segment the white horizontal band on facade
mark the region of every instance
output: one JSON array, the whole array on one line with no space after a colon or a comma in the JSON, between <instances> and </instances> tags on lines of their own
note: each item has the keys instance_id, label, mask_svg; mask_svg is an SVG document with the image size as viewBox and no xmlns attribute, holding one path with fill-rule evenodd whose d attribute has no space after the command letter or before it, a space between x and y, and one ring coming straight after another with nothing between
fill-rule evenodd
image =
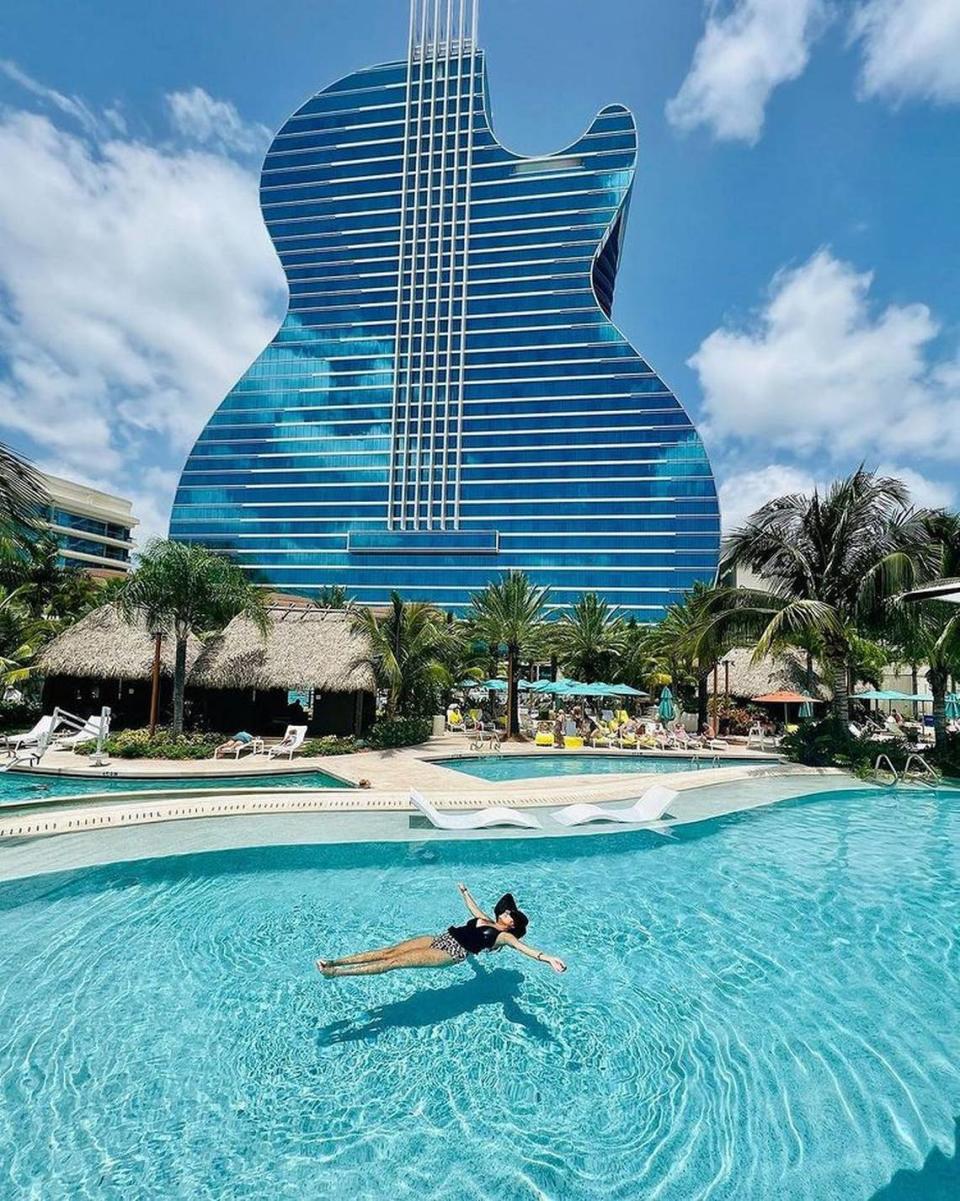
<instances>
[{"instance_id":1,"label":"white horizontal band on facade","mask_svg":"<svg viewBox=\"0 0 960 1201\"><path fill-rule=\"evenodd\" d=\"M505 461L477 464L463 462L462 469L466 482L471 486L483 486L503 483L513 488L537 487L549 483L566 484L628 482L677 477L636 475L540 476L507 480L475 476L475 472L524 468L529 471L551 468L618 466L627 469L663 463L662 457L649 458L597 459L582 463L562 459L550 461ZM230 488L246 487L253 488L276 487L278 482L259 483L254 477L297 474L313 476L335 473L374 473L381 478L392 449L388 448L378 452L364 452L370 457L381 458L380 464L316 467L189 468L182 473L184 477L228 476L233 475L243 477L212 486ZM433 471L434 483L441 479L442 464L438 461L431 464L411 451L409 457L415 461L411 469L417 469L425 479ZM328 483L317 479L315 486L319 488L351 486L368 488L383 486L382 478L371 480L359 478ZM704 464L705 454L687 458L671 455L669 461L671 469L683 464ZM280 486L299 489L312 485L281 480ZM204 487L202 481L182 486Z\"/></svg>"},{"instance_id":2,"label":"white horizontal band on facade","mask_svg":"<svg viewBox=\"0 0 960 1201\"><path fill-rule=\"evenodd\" d=\"M559 218L579 216L596 216L603 208L573 208L543 209L535 196L520 198L489 199L476 202L485 206L504 203L529 204L534 211L511 213L508 217L521 221L543 218ZM268 223L296 226L310 222L331 224L361 219L369 215L379 219L391 210L375 210L373 214L332 212L324 215L306 215L298 217L266 217ZM339 237L347 234L388 232L398 228L399 214L396 221L389 225L365 227L361 225L349 231L334 229L328 232L312 230L307 234L270 235L276 241L287 241L292 238L313 237ZM562 193L551 193L545 199L556 200L572 197L581 199L587 196L608 194L611 188L595 188ZM514 231L498 231L486 236L482 231L470 235L474 237L495 236L520 236L531 231L522 228ZM471 215L471 223L488 224L507 220L502 214L482 217ZM370 200L375 196L362 194L351 199ZM608 207L613 211L617 208L616 201L611 201ZM597 221L593 223L606 226L610 221ZM399 191L385 195L401 196ZM312 203L329 203L325 201L316 201ZM547 231L555 227L546 226Z\"/></svg>"},{"instance_id":3,"label":"white horizontal band on facade","mask_svg":"<svg viewBox=\"0 0 960 1201\"><path fill-rule=\"evenodd\" d=\"M710 476L691 476L672 474L666 475L659 474L630 476L579 476L566 478L520 479L509 480L482 478L470 478L469 487L498 486L502 488L539 488L552 485L564 487L582 484L613 484L691 481L700 479L707 480ZM386 490L386 479L354 480L348 484L344 481L300 483L285 483L281 486L287 490L344 488L348 486L357 488ZM611 502L617 500L631 501L639 498L607 496L525 498L516 496L502 498L513 503L542 503ZM256 483L248 481L237 481L213 486L240 492L255 492L278 488L277 483ZM464 499L464 504L486 504L491 502L483 497L470 500ZM623 466L632 466L629 462ZM354 501L347 502L347 507Z\"/></svg>"},{"instance_id":4,"label":"white horizontal band on facade","mask_svg":"<svg viewBox=\"0 0 960 1201\"><path fill-rule=\"evenodd\" d=\"M591 356L582 357L485 362L467 367L467 371L490 370L514 370L521 371L553 367L573 366L582 369L574 378L654 378L657 373L648 367L636 367L627 356ZM372 375L389 376L392 386L393 367L370 367L348 371L323 366L318 370L299 369L289 373L282 371L276 374L248 376L248 381L271 385L284 380L326 379L330 381L329 386L334 389L343 381L355 376L366 378ZM320 356L319 361L325 364L336 362L381 361L385 356L371 355L367 356L346 356L336 359ZM621 364L632 363L629 371L589 371L584 369L592 364ZM610 347L611 342L568 344L568 348ZM466 382L472 384L504 382L504 378L480 377ZM528 373L513 377L506 377L509 382L523 382L532 378ZM234 386L231 395L243 395L256 389ZM352 390L377 387L378 385L344 384ZM645 361L636 355L634 363L641 364ZM542 349L554 351L559 347L550 346ZM311 390L306 384L297 390ZM468 357L478 352L468 350ZM571 378L567 372L561 378ZM533 349L522 347L518 350Z\"/></svg>"},{"instance_id":5,"label":"white horizontal band on facade","mask_svg":"<svg viewBox=\"0 0 960 1201\"><path fill-rule=\"evenodd\" d=\"M395 298L400 290L398 283L383 286L339 287L340 282L352 278L348 276L335 276L330 278L338 287L323 288L313 291L297 291L296 300L313 297L330 297L332 304L308 308L300 307L293 311L318 311L324 308L342 307L345 299L351 308L361 308L383 304L383 299L368 303L360 301L351 301L353 297L366 296L372 293L384 293ZM533 274L520 274L499 280L487 280L475 281L475 285L505 285L520 282L552 281L571 279L581 280L590 278L590 273L582 271L548 272ZM517 293L494 292L488 294L473 292L468 293L468 300L495 298L515 295L565 294L578 289L561 289L530 290ZM405 284L402 290L405 303L410 299L411 293L415 292L417 304L421 300L423 291L438 293L446 285L442 282ZM310 279L288 281L298 288L301 284L316 282ZM575 262L593 261L585 258L568 261ZM422 275L423 271L418 268L417 275Z\"/></svg>"},{"instance_id":6,"label":"white horizontal band on facade","mask_svg":"<svg viewBox=\"0 0 960 1201\"><path fill-rule=\"evenodd\" d=\"M485 362L468 366L467 371L519 371L524 373L511 377L480 377L465 381L472 385L502 382L526 382L540 378L604 379L609 378L655 378L657 374L638 357L633 364L626 356L584 357ZM384 366L347 371L325 367L314 371L301 369L286 373L249 376L249 382L263 383L272 386L284 380L304 381L316 378L326 381L324 385L334 390L342 387L353 391L372 389L383 385L342 383L352 377L367 378L375 374L390 377L387 387L391 387L394 370ZM565 372L558 377L529 375L531 371L547 368L571 366L580 370L573 376ZM625 371L591 371L586 369L593 363L605 365L630 363L630 369ZM320 385L301 384L294 390L303 391L323 390ZM231 395L242 395L259 389L235 386ZM337 361L320 356L323 363L338 361L358 361L356 355ZM379 360L384 356L371 355L370 359Z\"/></svg>"},{"instance_id":7,"label":"white horizontal band on facade","mask_svg":"<svg viewBox=\"0 0 960 1201\"><path fill-rule=\"evenodd\" d=\"M326 162L318 161L297 167L277 167L263 170L262 176L292 172L317 171L318 178L298 183L278 183L260 187L261 194L293 188L328 187L367 182L378 179L403 179L403 171L386 171L380 174L362 172L356 175L334 178L322 176L335 168L357 166L369 163L400 164L402 153L365 159L351 158ZM611 156L631 155L630 147L614 147L576 153L577 167L563 166L565 160L569 165L569 157L562 154L556 155L557 167L555 172L539 171L534 175L506 175L498 180L483 181L479 186L493 186L500 182L550 180L570 175L575 170L580 176L596 173L582 166L583 160L593 160ZM508 158L475 164L475 169L484 171L509 169L534 160ZM433 158L448 158L455 153L451 150L436 149ZM434 191L442 187L449 191L456 185L444 182L433 184ZM443 164L443 172L452 174L456 167ZM535 161L548 164L554 156Z\"/></svg>"},{"instance_id":8,"label":"white horizontal band on facade","mask_svg":"<svg viewBox=\"0 0 960 1201\"><path fill-rule=\"evenodd\" d=\"M540 239L527 243L511 243L507 245L470 246L470 257L494 255L510 252L535 251L541 253L555 249L582 246L594 249L587 257L593 258L598 241L602 239L602 232L588 238L575 238L548 242ZM330 247L299 247L286 249L278 247L277 252L282 262L292 256L301 256L308 260L302 263L288 263L284 266L294 270L310 267L340 266L357 263L382 262L398 263L398 255L368 256L325 260L318 264L313 256L332 252ZM337 253L371 249L378 250L394 247L399 248L399 237L377 242L359 242L338 244L334 249ZM546 228L538 232L554 234L563 233L564 229ZM607 228L607 221L597 221L594 228L601 231ZM594 227L584 224L575 228L578 233ZM457 258L462 259L464 252L461 244L455 252ZM487 241L499 235L477 235ZM520 265L528 259L513 260L512 265ZM526 233L535 233L539 231L522 231ZM289 240L281 238L275 241Z\"/></svg>"},{"instance_id":9,"label":"white horizontal band on facade","mask_svg":"<svg viewBox=\"0 0 960 1201\"><path fill-rule=\"evenodd\" d=\"M508 503L519 504L582 504L585 499L594 503L612 504L617 503L642 505L665 504L690 504L712 499L709 494L690 496L668 494L660 496L610 496L586 498L549 496L521 501L511 498ZM343 502L338 500L328 501L317 500L299 501L285 501L242 500L225 502L177 502L176 509L193 508L217 508L219 503L244 508L268 509L273 508L343 508ZM482 519L496 526L504 522L520 520L529 522L530 516L505 513L500 517L485 513ZM350 500L349 507L359 506L375 508L386 513L386 497L374 500ZM495 499L477 499L469 501L470 506L479 509L503 502L503 498ZM634 514L603 514L606 520L635 520L638 516Z\"/></svg>"},{"instance_id":10,"label":"white horizontal band on facade","mask_svg":"<svg viewBox=\"0 0 960 1201\"><path fill-rule=\"evenodd\" d=\"M557 296L596 295L589 282L581 283L577 287L555 288L519 291L468 292L467 303L488 300L514 300L522 298L546 296ZM361 310L374 308L395 307L394 303L382 299L373 301L351 301L348 293L338 298L332 298L330 304L314 305L302 305L292 296L288 312L295 313L325 312L338 309ZM438 298L440 284L431 284L426 286L417 285L412 303L408 294L404 296L404 302L419 306L424 302L424 291L435 294L426 296L426 304L444 304ZM433 323L434 317L428 316L407 319L407 323L415 327ZM468 313L468 321L498 316L498 313ZM572 310L561 309L523 310L523 312L564 312ZM581 281L590 277L576 272L569 277ZM518 281L511 279L503 281L504 285L513 285ZM383 289L395 297L398 289ZM488 286L495 281L482 281L482 286ZM404 293L409 294L411 289L405 286ZM455 307L459 310L460 302L456 300ZM374 324L367 321L360 324Z\"/></svg>"},{"instance_id":11,"label":"white horizontal band on facade","mask_svg":"<svg viewBox=\"0 0 960 1201\"><path fill-rule=\"evenodd\" d=\"M501 553L520 553L527 550L537 550L541 539L574 538L581 536L588 539L602 538L647 540L653 538L703 538L715 543L717 536L715 532L694 532L684 531L664 532L637 530L628 527L617 531L598 531L588 530L571 533L563 531L536 531L524 533L508 533L509 543L501 543ZM303 539L325 539L336 540L343 543L348 536L348 531L328 532L265 534L237 532L226 532L214 536L224 539L250 540L260 538L272 540L279 538L294 540ZM658 548L637 547L632 553L658 553ZM589 542L583 542L574 549L577 554L590 549ZM210 519L210 525L218 521L226 523L232 519ZM524 539L534 540L530 547L521 544ZM310 519L292 517L289 521L305 521ZM282 518L267 519L275 523L283 522ZM338 519L321 517L320 521L333 521ZM373 525L378 519L366 518ZM561 548L552 553L563 553ZM664 552L674 549L665 547Z\"/></svg>"},{"instance_id":12,"label":"white horizontal band on facade","mask_svg":"<svg viewBox=\"0 0 960 1201\"><path fill-rule=\"evenodd\" d=\"M543 209L543 202L559 200L569 197L581 199L588 196L607 195L614 191L626 191L622 188L604 187L551 192L542 196L500 197L471 201L471 208L477 205L488 206L504 204L530 205L534 211L528 214L523 212L511 213L510 216L518 220L525 220L532 217L569 216L579 213L591 214L598 210L573 208ZM333 210L328 213L286 217L267 214L266 209L281 207L295 207L304 204L324 205L353 200L360 201L394 197L399 201L401 189L393 189L384 192L361 193L329 199L319 198L301 201L279 202L263 206L265 219L269 223L296 225L307 222L342 222L365 216L364 212L346 212ZM500 216L478 217L471 214L471 221L486 223L505 219ZM617 201L611 200L609 206L612 210L617 208ZM391 209L376 210L377 216ZM466 202L458 199L458 208ZM431 190L439 192L439 187Z\"/></svg>"},{"instance_id":13,"label":"white horizontal band on facade","mask_svg":"<svg viewBox=\"0 0 960 1201\"><path fill-rule=\"evenodd\" d=\"M667 556L690 555L696 557L713 557L713 547L700 549L684 547L658 547L648 548L636 547L624 551L626 555ZM278 547L248 549L232 548L231 553L238 556L248 557L262 555L300 556L311 553L311 549ZM585 544L578 547L567 547L551 549L547 552L552 557L577 557L582 560L584 554L594 553L605 554L611 551ZM526 555L542 553L541 547L501 547L496 557L501 560L505 558L520 558ZM443 550L439 546L427 549L411 550L410 555L471 555L469 550ZM343 534L344 546L329 549L315 548L323 555L343 555L347 536ZM442 529L422 527L418 532L442 534L448 531ZM360 569L380 567L381 564L360 565ZM656 568L639 567L635 570L650 571ZM558 570L573 570L568 567L559 567ZM352 558L349 565L352 572L354 564ZM581 561L579 570L585 569ZM440 569L456 570L456 567ZM268 566L261 562L260 567Z\"/></svg>"}]
</instances>

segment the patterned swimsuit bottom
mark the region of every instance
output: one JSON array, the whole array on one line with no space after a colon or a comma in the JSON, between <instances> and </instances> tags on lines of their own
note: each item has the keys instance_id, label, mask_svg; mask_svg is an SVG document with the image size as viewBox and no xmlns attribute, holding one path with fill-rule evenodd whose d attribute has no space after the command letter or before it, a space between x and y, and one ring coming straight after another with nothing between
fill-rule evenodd
<instances>
[{"instance_id":1,"label":"patterned swimsuit bottom","mask_svg":"<svg viewBox=\"0 0 960 1201\"><path fill-rule=\"evenodd\" d=\"M430 944L431 948L439 949L450 955L454 962L461 962L465 960L467 956L467 952L455 938L447 931L436 936Z\"/></svg>"}]
</instances>

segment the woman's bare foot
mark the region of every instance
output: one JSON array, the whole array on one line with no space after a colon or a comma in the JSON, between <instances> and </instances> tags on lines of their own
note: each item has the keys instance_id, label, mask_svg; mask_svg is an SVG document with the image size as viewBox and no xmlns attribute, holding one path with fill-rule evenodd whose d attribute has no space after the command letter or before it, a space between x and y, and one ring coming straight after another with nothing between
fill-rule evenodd
<instances>
[{"instance_id":1,"label":"woman's bare foot","mask_svg":"<svg viewBox=\"0 0 960 1201\"><path fill-rule=\"evenodd\" d=\"M331 962L320 959L316 959L316 967L323 975L328 977L334 974Z\"/></svg>"}]
</instances>

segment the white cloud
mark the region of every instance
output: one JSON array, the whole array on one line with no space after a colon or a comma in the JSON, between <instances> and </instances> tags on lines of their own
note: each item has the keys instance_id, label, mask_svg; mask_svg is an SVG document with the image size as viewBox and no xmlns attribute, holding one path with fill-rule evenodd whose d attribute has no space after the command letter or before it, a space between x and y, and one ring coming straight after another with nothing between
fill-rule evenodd
<instances>
[{"instance_id":1,"label":"white cloud","mask_svg":"<svg viewBox=\"0 0 960 1201\"><path fill-rule=\"evenodd\" d=\"M720 442L733 445L760 442L804 456L816 456L837 463L861 458L951 460L960 454L960 362L935 360L932 345L940 326L924 304L892 305L877 313L869 301L873 276L821 249L800 268L781 271L773 278L767 303L749 329L721 328L709 335L688 362L698 372L705 399L706 431Z\"/></svg>"},{"instance_id":2,"label":"white cloud","mask_svg":"<svg viewBox=\"0 0 960 1201\"><path fill-rule=\"evenodd\" d=\"M0 425L3 435L45 467L136 499L147 532L159 533L166 524L170 496L187 447L224 394L272 336L283 309L283 277L261 221L254 174L221 154L201 151L177 152L119 136L115 118L79 134L64 131L44 115L0 110L0 368Z\"/></svg>"},{"instance_id":3,"label":"white cloud","mask_svg":"<svg viewBox=\"0 0 960 1201\"><path fill-rule=\"evenodd\" d=\"M811 474L796 467L778 463L755 469L730 474L719 486L719 496L723 529L726 534L743 525L747 519L767 502L776 497L794 493L809 494L819 485Z\"/></svg>"},{"instance_id":4,"label":"white cloud","mask_svg":"<svg viewBox=\"0 0 960 1201\"><path fill-rule=\"evenodd\" d=\"M810 495L815 490L826 491L834 477L831 471L820 479L803 467L783 463L772 463L765 466L727 471L718 488L723 531L728 533L744 524L749 517L766 503L774 498L790 494ZM958 497L953 484L932 479L913 468L886 462L876 464L867 461L866 466L884 476L890 476L902 481L909 490L912 503L918 507L939 508L953 508Z\"/></svg>"},{"instance_id":5,"label":"white cloud","mask_svg":"<svg viewBox=\"0 0 960 1201\"><path fill-rule=\"evenodd\" d=\"M861 89L865 95L886 97L898 101L910 98L925 99L943 103L960 102L960 3L956 0L868 0L858 6L851 19L851 37L861 43L862 55Z\"/></svg>"},{"instance_id":6,"label":"white cloud","mask_svg":"<svg viewBox=\"0 0 960 1201\"><path fill-rule=\"evenodd\" d=\"M812 43L826 24L827 9L824 0L735 0L730 8L722 11L718 0L708 0L705 30L695 50L692 65L677 95L665 107L669 122L683 131L705 125L721 140L741 140L754 144L762 131L767 103L775 87L799 77L806 67Z\"/></svg>"},{"instance_id":7,"label":"white cloud","mask_svg":"<svg viewBox=\"0 0 960 1201\"><path fill-rule=\"evenodd\" d=\"M927 508L955 508L957 497L956 489L953 484L931 479L913 468L886 462L877 465L876 469L879 474L900 479L908 488L914 505Z\"/></svg>"},{"instance_id":8,"label":"white cloud","mask_svg":"<svg viewBox=\"0 0 960 1201\"><path fill-rule=\"evenodd\" d=\"M167 94L165 99L173 125L183 137L198 144L227 152L237 152L243 154L263 154L271 137L270 131L261 124L245 122L232 102L214 99L204 89L195 86L191 89Z\"/></svg>"},{"instance_id":9,"label":"white cloud","mask_svg":"<svg viewBox=\"0 0 960 1201\"><path fill-rule=\"evenodd\" d=\"M75 120L89 132L96 132L100 124L97 116L84 101L75 96L68 96L37 81L19 67L15 62L8 60L0 60L0 71L30 94Z\"/></svg>"}]
</instances>

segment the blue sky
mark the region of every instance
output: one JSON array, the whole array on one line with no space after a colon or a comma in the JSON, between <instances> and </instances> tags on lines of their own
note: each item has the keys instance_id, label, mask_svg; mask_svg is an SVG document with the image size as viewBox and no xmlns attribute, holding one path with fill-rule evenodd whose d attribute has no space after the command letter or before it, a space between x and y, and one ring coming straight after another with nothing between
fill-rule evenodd
<instances>
[{"instance_id":1,"label":"blue sky","mask_svg":"<svg viewBox=\"0 0 960 1201\"><path fill-rule=\"evenodd\" d=\"M496 131L509 148L530 154L558 149L578 135L598 108L615 99L633 108L641 131L641 157L615 310L617 323L674 387L701 426L718 476L727 525L781 490L806 490L863 460L903 473L925 504L960 501L960 222L960 0L674 0L484 0L481 20ZM6 0L0 21L0 435L48 468L132 496L149 533L163 531L179 467L193 437L233 381L268 340L284 309L283 282L256 208L256 173L270 134L306 96L354 68L404 55L406 0L286 0L281 8L250 0L132 5L125 0Z\"/></svg>"}]
</instances>

